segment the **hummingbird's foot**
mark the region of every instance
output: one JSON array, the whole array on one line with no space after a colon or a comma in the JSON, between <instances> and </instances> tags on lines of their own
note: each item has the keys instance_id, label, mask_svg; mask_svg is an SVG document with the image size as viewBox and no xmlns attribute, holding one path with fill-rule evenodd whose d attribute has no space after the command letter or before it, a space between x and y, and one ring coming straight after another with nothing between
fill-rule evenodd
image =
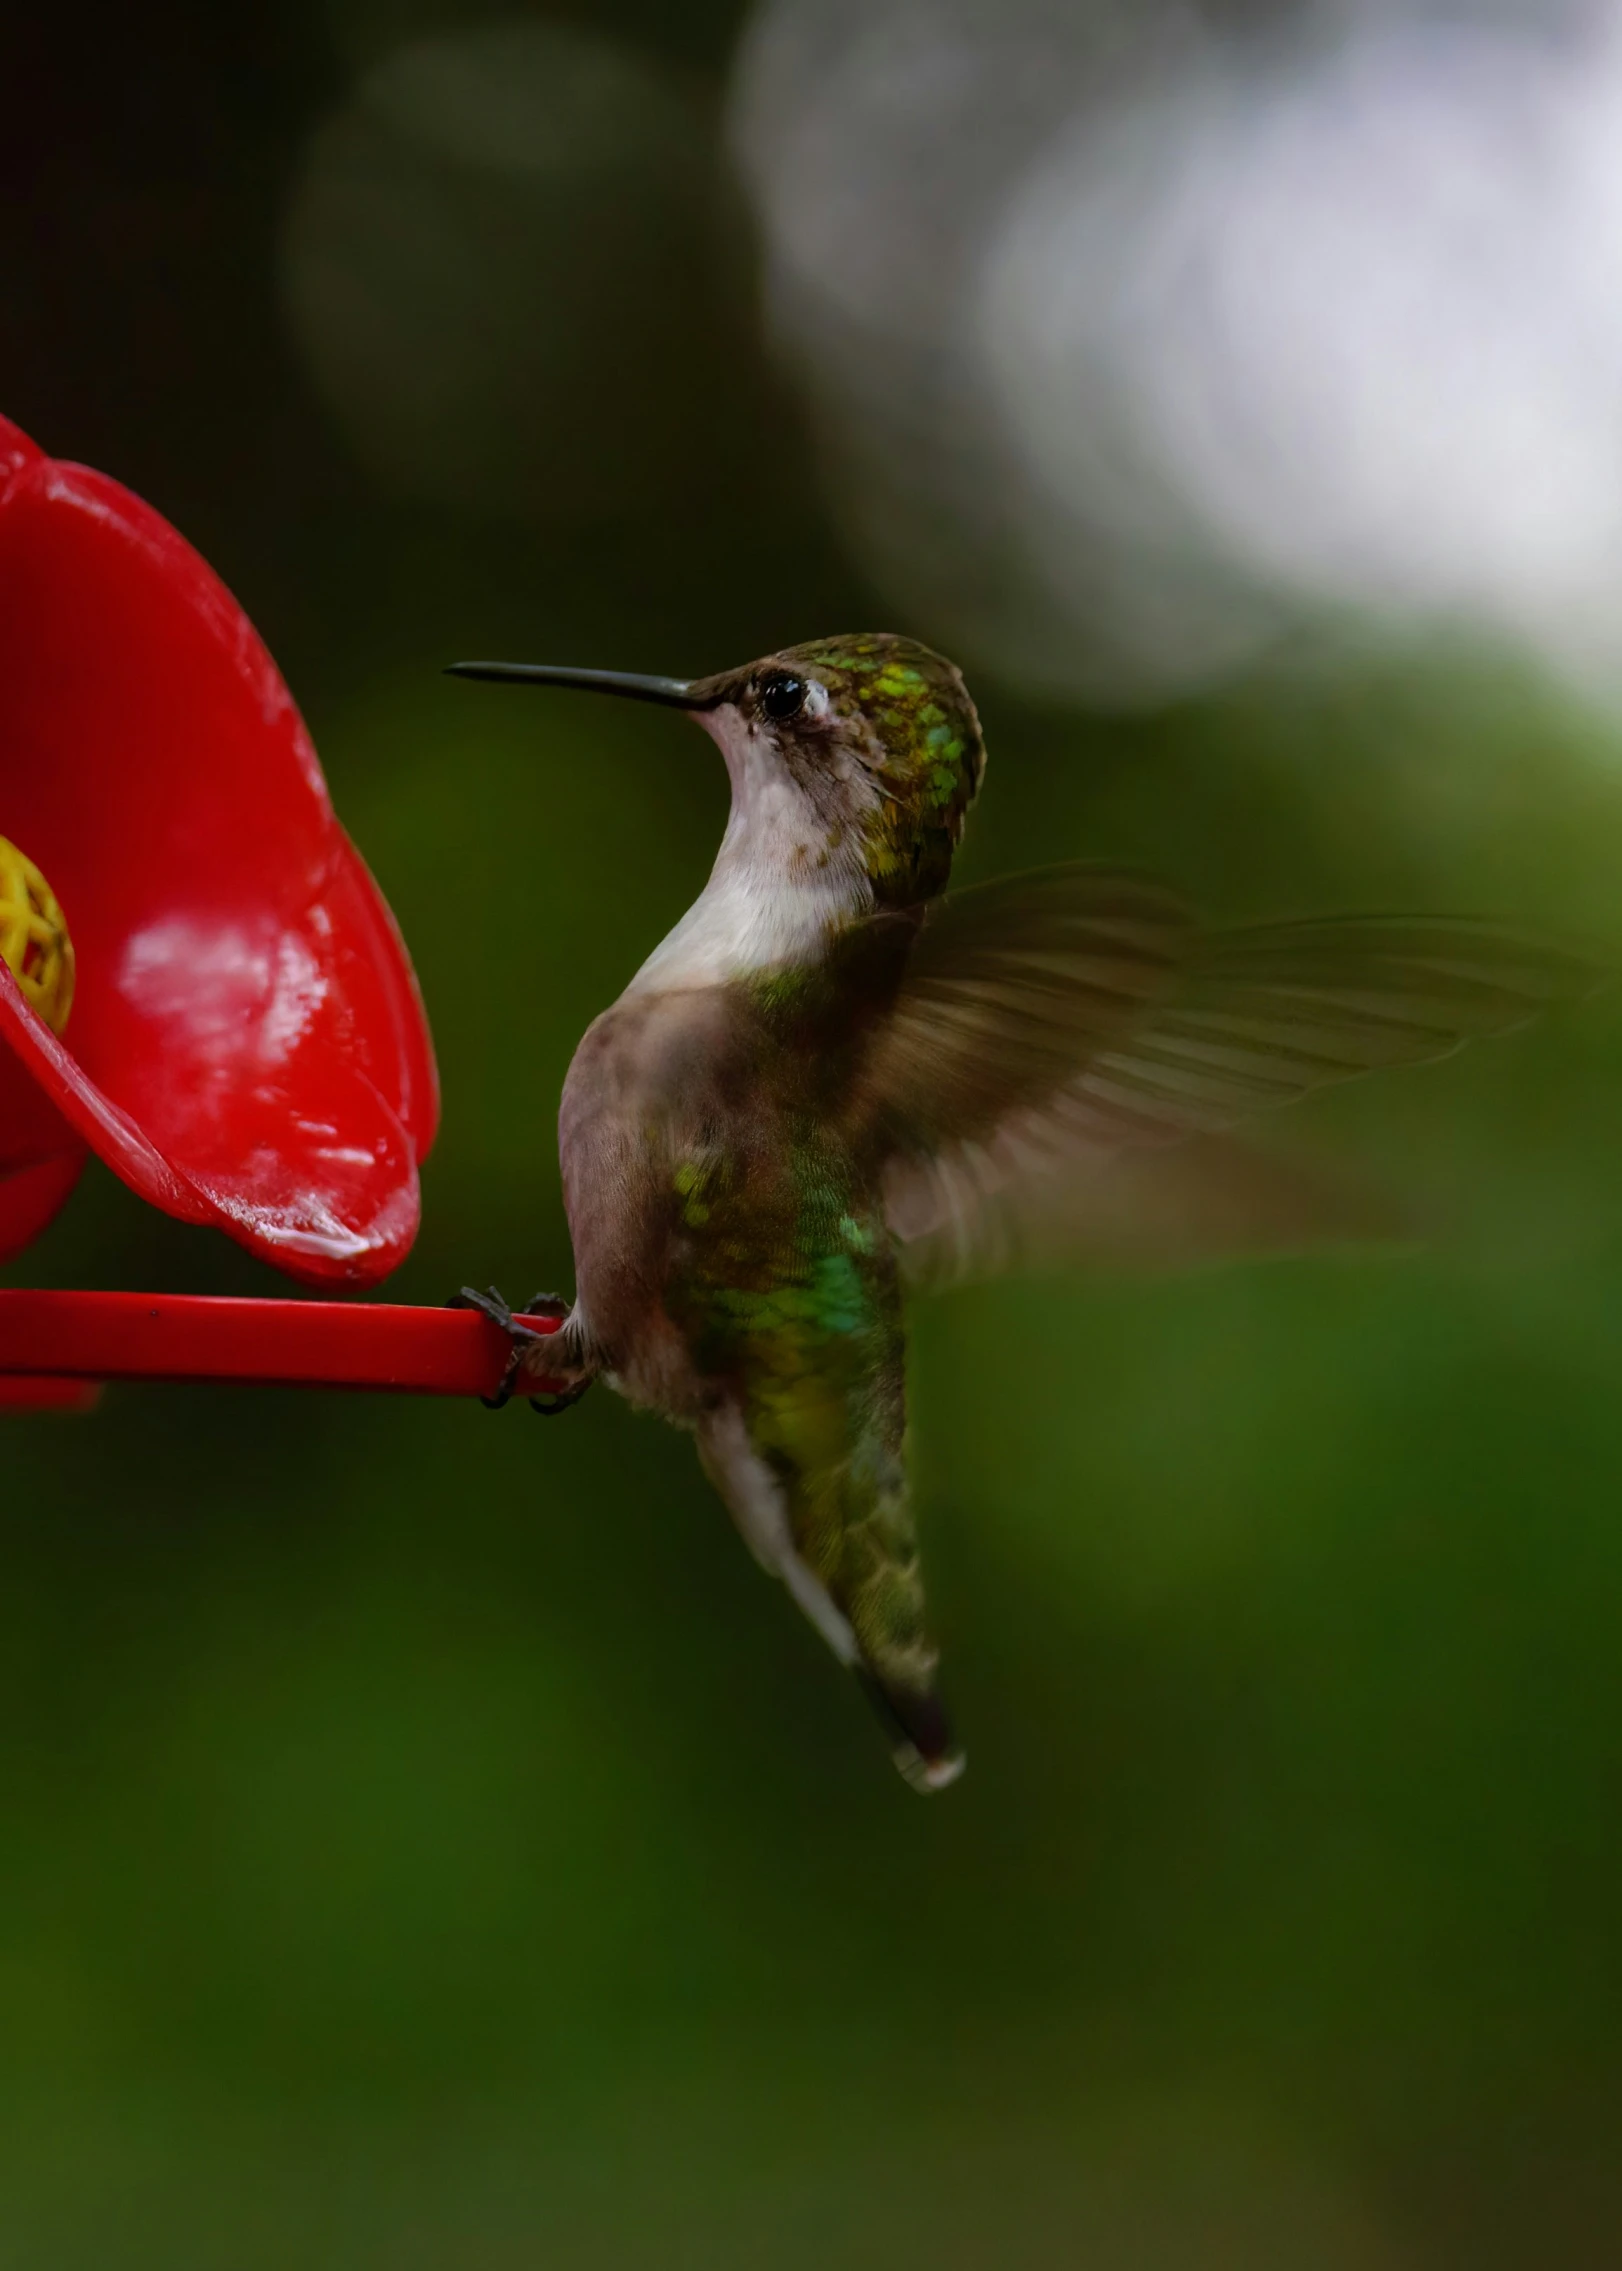
<instances>
[{"instance_id":1,"label":"hummingbird's foot","mask_svg":"<svg viewBox=\"0 0 1622 2271\"><path fill-rule=\"evenodd\" d=\"M480 1398L487 1408L499 1411L510 1401L527 1358L533 1358L538 1348L555 1336L539 1336L525 1330L516 1320L529 1317L566 1318L571 1305L556 1294L538 1293L520 1310L515 1312L496 1288L490 1287L483 1292L464 1286L446 1306L476 1309L511 1337L512 1348L495 1396ZM532 1407L548 1415L578 1401L590 1382L590 1375L552 1397L531 1397Z\"/></svg>"},{"instance_id":2,"label":"hummingbird's foot","mask_svg":"<svg viewBox=\"0 0 1622 2271\"><path fill-rule=\"evenodd\" d=\"M558 1320L559 1331L543 1339L531 1336L520 1348L518 1368L544 1372L548 1377L579 1372L579 1377L569 1379L564 1387L529 1395L530 1408L541 1417L555 1416L578 1403L592 1383L593 1370L577 1367L577 1352L565 1321L572 1315L573 1305L558 1294L545 1292L534 1295L519 1315L548 1317Z\"/></svg>"},{"instance_id":3,"label":"hummingbird's foot","mask_svg":"<svg viewBox=\"0 0 1622 2271\"><path fill-rule=\"evenodd\" d=\"M592 1383L589 1375L560 1390L533 1394L529 1397L530 1409L543 1418L554 1416L570 1408L582 1398Z\"/></svg>"}]
</instances>

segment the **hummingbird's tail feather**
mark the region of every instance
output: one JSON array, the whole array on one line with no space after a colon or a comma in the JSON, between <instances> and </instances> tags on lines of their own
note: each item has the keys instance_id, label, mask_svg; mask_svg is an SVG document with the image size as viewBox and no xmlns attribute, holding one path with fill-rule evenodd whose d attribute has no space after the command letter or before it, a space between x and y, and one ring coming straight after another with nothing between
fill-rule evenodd
<instances>
[{"instance_id":1,"label":"hummingbird's tail feather","mask_svg":"<svg viewBox=\"0 0 1622 2271\"><path fill-rule=\"evenodd\" d=\"M937 1694L911 1690L885 1682L868 1664L856 1666L859 1681L891 1742L894 1764L911 1787L925 1795L949 1787L964 1772L966 1756L956 1744L945 1708Z\"/></svg>"},{"instance_id":2,"label":"hummingbird's tail feather","mask_svg":"<svg viewBox=\"0 0 1622 2271\"><path fill-rule=\"evenodd\" d=\"M855 1518L836 1490L818 1495L806 1464L796 1467L780 1442L776 1466L761 1453L740 1403L724 1402L706 1414L696 1431L700 1459L758 1560L781 1581L840 1662L854 1673L887 1736L897 1769L914 1789L926 1793L945 1788L961 1774L965 1762L934 1686L935 1651L925 1637L916 1545L899 1457L900 1409L897 1397L893 1473L884 1459L869 1462L885 1470L886 1488L871 1474L860 1512ZM826 1466L834 1482L850 1474L843 1434Z\"/></svg>"}]
</instances>

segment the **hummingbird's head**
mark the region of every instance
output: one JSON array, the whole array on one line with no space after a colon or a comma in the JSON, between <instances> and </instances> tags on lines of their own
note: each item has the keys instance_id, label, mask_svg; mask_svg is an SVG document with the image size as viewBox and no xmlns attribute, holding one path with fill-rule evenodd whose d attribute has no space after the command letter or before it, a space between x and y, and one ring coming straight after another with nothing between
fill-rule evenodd
<instances>
[{"instance_id":1,"label":"hummingbird's head","mask_svg":"<svg viewBox=\"0 0 1622 2271\"><path fill-rule=\"evenodd\" d=\"M712 677L690 681L548 665L473 663L450 666L456 675L608 692L686 709L708 730L726 757L734 806L721 854L728 871L747 870L758 887L799 886L855 906L914 906L941 892L985 766L977 715L960 673L950 661L915 641L891 634L864 633L807 642Z\"/></svg>"},{"instance_id":2,"label":"hummingbird's head","mask_svg":"<svg viewBox=\"0 0 1622 2271\"><path fill-rule=\"evenodd\" d=\"M864 876L875 905L905 908L941 893L985 766L978 718L960 672L950 661L915 641L891 634L864 633L807 642L691 686L692 706L727 758L736 811L759 853L800 865L810 861ZM763 826L748 825L757 809Z\"/></svg>"}]
</instances>

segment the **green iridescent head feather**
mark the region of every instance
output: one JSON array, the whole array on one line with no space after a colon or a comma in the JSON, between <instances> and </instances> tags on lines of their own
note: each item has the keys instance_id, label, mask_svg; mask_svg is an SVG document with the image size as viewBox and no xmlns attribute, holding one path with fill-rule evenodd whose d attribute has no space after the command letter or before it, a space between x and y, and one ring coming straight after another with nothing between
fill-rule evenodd
<instances>
[{"instance_id":1,"label":"green iridescent head feather","mask_svg":"<svg viewBox=\"0 0 1622 2271\"><path fill-rule=\"evenodd\" d=\"M681 691L694 708L729 704L769 730L784 762L824 818L831 847L855 834L876 904L882 907L914 906L944 891L966 817L981 784L985 751L974 704L954 663L918 642L890 633L859 633L814 640L762 658L744 669L693 682ZM810 682L827 698L789 716L776 716L762 703L774 679L786 675Z\"/></svg>"},{"instance_id":2,"label":"green iridescent head feather","mask_svg":"<svg viewBox=\"0 0 1622 2271\"><path fill-rule=\"evenodd\" d=\"M862 821L866 865L879 905L910 905L943 891L964 823L981 783L986 758L978 718L961 674L948 659L915 641L892 634L862 633L813 641L783 651L776 659L784 668L804 670L827 690L833 716L846 726L849 742L880 791L880 803Z\"/></svg>"}]
</instances>

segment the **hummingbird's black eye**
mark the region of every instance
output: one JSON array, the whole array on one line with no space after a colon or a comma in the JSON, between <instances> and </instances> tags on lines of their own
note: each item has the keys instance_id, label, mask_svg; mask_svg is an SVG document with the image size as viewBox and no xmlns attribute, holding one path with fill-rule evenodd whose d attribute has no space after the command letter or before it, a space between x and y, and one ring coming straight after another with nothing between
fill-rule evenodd
<instances>
[{"instance_id":1,"label":"hummingbird's black eye","mask_svg":"<svg viewBox=\"0 0 1622 2271\"><path fill-rule=\"evenodd\" d=\"M763 678L760 688L760 705L766 715L776 721L784 721L797 715L804 706L807 690L805 681L790 672L771 672Z\"/></svg>"}]
</instances>

